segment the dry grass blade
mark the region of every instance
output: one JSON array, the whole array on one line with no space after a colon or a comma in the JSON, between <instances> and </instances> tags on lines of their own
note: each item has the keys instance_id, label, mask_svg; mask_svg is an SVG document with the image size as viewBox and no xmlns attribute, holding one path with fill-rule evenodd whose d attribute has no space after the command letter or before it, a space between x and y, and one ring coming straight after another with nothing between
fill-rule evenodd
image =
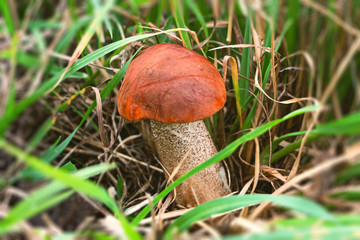
<instances>
[{"instance_id":1,"label":"dry grass blade","mask_svg":"<svg viewBox=\"0 0 360 240\"><path fill-rule=\"evenodd\" d=\"M248 7L247 5L248 5L246 0L238 0L239 6L240 4L241 9L246 17L247 15L248 17L248 10L249 12Z\"/></svg>"},{"instance_id":2,"label":"dry grass blade","mask_svg":"<svg viewBox=\"0 0 360 240\"><path fill-rule=\"evenodd\" d=\"M133 214L135 212L136 212L144 207L150 203L156 196L155 194L154 196L148 197L144 200L138 204L136 205L134 205L128 208L124 211L124 214L125 216Z\"/></svg>"},{"instance_id":3,"label":"dry grass blade","mask_svg":"<svg viewBox=\"0 0 360 240\"><path fill-rule=\"evenodd\" d=\"M242 129L243 122L242 118L243 120L241 109L240 97L239 92L238 74L238 70L235 58L230 56L225 56L223 60L224 76L223 75L224 82L226 81L227 69L227 62L230 60L231 71L233 84L234 86L234 90L236 101L236 107L239 118L240 129Z\"/></svg>"},{"instance_id":4,"label":"dry grass blade","mask_svg":"<svg viewBox=\"0 0 360 240\"><path fill-rule=\"evenodd\" d=\"M170 176L169 177L167 181L167 185L168 184L173 181L173 179L180 169L191 152L191 149L189 149L182 158L181 160L178 164L174 169Z\"/></svg>"},{"instance_id":5,"label":"dry grass blade","mask_svg":"<svg viewBox=\"0 0 360 240\"><path fill-rule=\"evenodd\" d=\"M226 28L228 24L228 22L224 20L219 20L215 22L214 21L208 22L206 23L206 27L211 28Z\"/></svg>"},{"instance_id":6,"label":"dry grass blade","mask_svg":"<svg viewBox=\"0 0 360 240\"><path fill-rule=\"evenodd\" d=\"M316 112L314 115L314 120L313 120L308 128L308 129L301 142L300 148L295 161L291 170L288 177L288 181L295 177L299 167L300 162L300 158L302 154L302 151L307 140L310 134L310 132L314 127L317 122L319 116L319 112Z\"/></svg>"},{"instance_id":7,"label":"dry grass blade","mask_svg":"<svg viewBox=\"0 0 360 240\"><path fill-rule=\"evenodd\" d=\"M220 232L218 232L213 226L212 228L209 224L205 224L207 223L203 221L199 221L195 224L201 227L202 228L201 231L203 231L209 235L210 239L221 239L221 235Z\"/></svg>"},{"instance_id":8,"label":"dry grass blade","mask_svg":"<svg viewBox=\"0 0 360 240\"><path fill-rule=\"evenodd\" d=\"M328 159L322 163L296 176L292 179L273 192L273 195L279 195L283 193L302 181L311 178L336 166L346 162L354 162L360 158L360 145L359 143L354 146L349 148L349 150L345 152L345 154L332 158ZM255 209L250 216L250 219L254 220L271 204L268 202L264 202Z\"/></svg>"},{"instance_id":9,"label":"dry grass blade","mask_svg":"<svg viewBox=\"0 0 360 240\"><path fill-rule=\"evenodd\" d=\"M263 230L261 226L257 223L252 222L245 218L241 217L237 217L231 221L230 229L234 232L241 232L244 230L248 231L246 232L251 232L258 233L263 232Z\"/></svg>"},{"instance_id":10,"label":"dry grass blade","mask_svg":"<svg viewBox=\"0 0 360 240\"><path fill-rule=\"evenodd\" d=\"M117 7L115 7L114 10L124 16L124 17L129 19L135 22L138 22L142 24L147 25L146 21L145 21L140 18L133 15L124 9Z\"/></svg>"},{"instance_id":11,"label":"dry grass blade","mask_svg":"<svg viewBox=\"0 0 360 240\"><path fill-rule=\"evenodd\" d=\"M99 226L106 230L105 231L110 233L114 236L119 238L120 239L127 239L127 238L124 231L121 227L121 225L119 221L114 217L110 215L106 215L105 218L99 220Z\"/></svg>"},{"instance_id":12,"label":"dry grass blade","mask_svg":"<svg viewBox=\"0 0 360 240\"><path fill-rule=\"evenodd\" d=\"M303 50L299 50L301 51L298 51L288 55L280 60L280 62L282 62L296 56L302 55L305 59L310 69L311 74L311 78L313 79L315 75L315 63L313 58L310 54L309 52Z\"/></svg>"},{"instance_id":13,"label":"dry grass blade","mask_svg":"<svg viewBox=\"0 0 360 240\"><path fill-rule=\"evenodd\" d=\"M301 0L302 3L318 11L324 15L331 19L337 24L345 30L351 34L355 35L358 37L360 37L360 33L359 29L355 28L344 21L333 13L329 11L318 3L311 0Z\"/></svg>"},{"instance_id":14,"label":"dry grass blade","mask_svg":"<svg viewBox=\"0 0 360 240\"><path fill-rule=\"evenodd\" d=\"M162 213L161 216L155 216L156 221L157 220L161 220L159 219L165 220L178 217L189 211L194 208L190 208L188 209L184 209L172 211L166 213ZM149 218L146 218L141 221L141 225L145 225L151 223L153 219L152 217L147 217Z\"/></svg>"},{"instance_id":15,"label":"dry grass blade","mask_svg":"<svg viewBox=\"0 0 360 240\"><path fill-rule=\"evenodd\" d=\"M251 191L251 195L252 194L254 193L258 183L260 172L260 147L258 138L254 138L255 146L255 161L254 176L254 180L253 187Z\"/></svg>"},{"instance_id":16,"label":"dry grass blade","mask_svg":"<svg viewBox=\"0 0 360 240\"><path fill-rule=\"evenodd\" d=\"M254 177L252 177L243 187L239 193L240 197L241 196L246 194L250 188L250 187L254 180Z\"/></svg>"},{"instance_id":17,"label":"dry grass blade","mask_svg":"<svg viewBox=\"0 0 360 240\"><path fill-rule=\"evenodd\" d=\"M182 43L182 42L181 38L177 37L175 34L167 32L161 29L157 28L154 24L150 23L148 23L149 27L143 26L144 29L148 29L152 30L156 32L162 32L162 34L165 34L169 39L177 44L181 45ZM189 31L189 29L185 28L178 28L180 32L181 31Z\"/></svg>"},{"instance_id":18,"label":"dry grass blade","mask_svg":"<svg viewBox=\"0 0 360 240\"><path fill-rule=\"evenodd\" d=\"M204 53L202 46L205 44L200 43L200 42L197 35L195 31L192 31L188 29L188 32L193 38L197 44L199 48L204 56L205 58L206 56L205 51Z\"/></svg>"},{"instance_id":19,"label":"dry grass blade","mask_svg":"<svg viewBox=\"0 0 360 240\"><path fill-rule=\"evenodd\" d=\"M228 24L227 35L226 40L227 44L230 44L231 42L232 31L233 25L234 7L234 0L229 0L228 3L228 13L229 11Z\"/></svg>"},{"instance_id":20,"label":"dry grass blade","mask_svg":"<svg viewBox=\"0 0 360 240\"><path fill-rule=\"evenodd\" d=\"M286 177L285 177L277 170L268 166L264 165L261 166L261 171L265 173L267 173L276 178L282 181L282 182L286 182Z\"/></svg>"},{"instance_id":21,"label":"dry grass blade","mask_svg":"<svg viewBox=\"0 0 360 240\"><path fill-rule=\"evenodd\" d=\"M255 114L252 123L253 128L259 127L258 126L261 117L263 113L261 110L262 110L262 102L263 96L260 94L265 91L263 91L259 83L259 80L262 84L262 81L261 64L260 65L261 58L260 51L258 47L261 46L260 43L260 39L253 25L253 24L252 20L250 23L252 36L253 36L254 48L256 64L256 68L254 80L255 80L255 86L262 90L260 91L258 96L259 100L255 102ZM250 162L252 158L253 153L253 149L254 143L251 141L246 147L244 155L245 161Z\"/></svg>"},{"instance_id":22,"label":"dry grass blade","mask_svg":"<svg viewBox=\"0 0 360 240\"><path fill-rule=\"evenodd\" d=\"M132 157L130 157L124 154L120 153L116 151L112 152L118 157L120 158L124 158L128 160L132 161L136 163L155 170L156 171L160 172L161 173L165 172L161 169L154 166L150 165L146 163L136 159Z\"/></svg>"},{"instance_id":23,"label":"dry grass blade","mask_svg":"<svg viewBox=\"0 0 360 240\"><path fill-rule=\"evenodd\" d=\"M213 48L208 51L213 51L221 49L230 48L248 48L250 47L255 48L255 46L254 44L235 44L233 45L227 45L214 48ZM267 47L261 46L256 46L256 47L260 48L260 49L270 53L272 52L272 49ZM280 54L276 52L277 56L278 55Z\"/></svg>"},{"instance_id":24,"label":"dry grass blade","mask_svg":"<svg viewBox=\"0 0 360 240\"><path fill-rule=\"evenodd\" d=\"M111 75L107 73L106 69L107 70L108 70L111 68L103 67L104 64L98 59L94 60L95 64L90 64L88 65L93 66L97 68L101 73L105 79L110 79L111 77ZM92 46L87 46L89 54L90 53L94 52L92 51L94 50L90 47Z\"/></svg>"},{"instance_id":25,"label":"dry grass blade","mask_svg":"<svg viewBox=\"0 0 360 240\"><path fill-rule=\"evenodd\" d=\"M213 12L214 24L211 24L211 26L210 25L206 27L210 27L214 26L216 27L219 13L219 1L217 0L212 0L212 8Z\"/></svg>"},{"instance_id":26,"label":"dry grass blade","mask_svg":"<svg viewBox=\"0 0 360 240\"><path fill-rule=\"evenodd\" d=\"M275 47L274 24L272 19L267 17L268 20L270 24L271 34L271 73L272 83L273 89L274 99L278 99L277 87L277 83L276 78L277 80L275 65ZM275 103L272 108L269 115L270 115L270 117L275 110L275 119L279 118L278 117L278 105ZM276 130L276 129L275 127L273 130L273 134Z\"/></svg>"},{"instance_id":27,"label":"dry grass blade","mask_svg":"<svg viewBox=\"0 0 360 240\"><path fill-rule=\"evenodd\" d=\"M103 144L106 149L109 145L108 140L106 136L107 136L104 126L102 112L102 103L100 93L98 89L94 87L91 87L95 93L96 97L97 106L96 106L98 118L98 122L100 137Z\"/></svg>"},{"instance_id":28,"label":"dry grass blade","mask_svg":"<svg viewBox=\"0 0 360 240\"><path fill-rule=\"evenodd\" d=\"M260 172L260 149L259 142L258 138L254 138L255 146L255 162L254 171L254 175L252 179L253 185L250 194L253 194L255 191L258 184ZM240 215L242 217L240 218L245 218L247 216L249 207L244 207Z\"/></svg>"}]
</instances>

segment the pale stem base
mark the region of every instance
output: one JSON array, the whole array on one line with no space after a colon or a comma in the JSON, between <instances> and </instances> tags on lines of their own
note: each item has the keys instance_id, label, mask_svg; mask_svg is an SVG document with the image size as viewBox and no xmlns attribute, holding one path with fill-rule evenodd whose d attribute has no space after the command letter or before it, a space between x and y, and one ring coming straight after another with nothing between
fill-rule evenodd
<instances>
[{"instance_id":1,"label":"pale stem base","mask_svg":"<svg viewBox=\"0 0 360 240\"><path fill-rule=\"evenodd\" d=\"M164 124L151 119L151 126L156 147L161 163L169 174L166 174L167 180L183 158L189 149L191 151L175 176L173 180L175 180L190 170L211 157L217 153L217 152L210 135L203 121L199 121L187 123L180 123ZM213 199L223 197L229 193L226 181L225 171L219 162L209 167L186 180L176 188L176 202L186 207L193 207Z\"/></svg>"}]
</instances>

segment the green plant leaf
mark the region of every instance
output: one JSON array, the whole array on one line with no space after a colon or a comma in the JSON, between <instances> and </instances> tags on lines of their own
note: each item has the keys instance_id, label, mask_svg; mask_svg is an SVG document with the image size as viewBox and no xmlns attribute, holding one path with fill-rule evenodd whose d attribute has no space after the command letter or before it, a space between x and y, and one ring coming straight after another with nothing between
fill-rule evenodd
<instances>
[{"instance_id":1,"label":"green plant leaf","mask_svg":"<svg viewBox=\"0 0 360 240\"><path fill-rule=\"evenodd\" d=\"M351 114L340 119L317 125L315 129L311 130L310 134L306 142L310 142L322 136L337 136L346 135L351 136L355 135L360 134L360 112L356 112ZM271 161L272 163L292 152L296 149L300 147L302 139L292 143L273 154ZM278 138L272 142L272 149L276 149L281 142L286 139L294 136L305 135L307 131L302 131L298 132L293 132L282 136ZM267 165L270 154L270 144L264 148L261 154L262 163Z\"/></svg>"},{"instance_id":2,"label":"green plant leaf","mask_svg":"<svg viewBox=\"0 0 360 240\"><path fill-rule=\"evenodd\" d=\"M268 232L260 233L256 233L230 236L221 238L224 240L258 240L262 239L271 240L287 240L291 239L304 240L310 239L327 240L335 240L342 239L353 240L358 239L359 234L358 233L358 227L340 226L334 226L336 227L327 228L321 227L301 229L297 228L293 229L285 229Z\"/></svg>"},{"instance_id":3,"label":"green plant leaf","mask_svg":"<svg viewBox=\"0 0 360 240\"><path fill-rule=\"evenodd\" d=\"M184 21L183 12L181 11L185 5L181 5L179 0L172 0L170 1L172 9L176 24L178 28L186 28L185 22ZM188 49L192 49L192 48L189 36L187 31L180 31L180 35L185 44Z\"/></svg>"},{"instance_id":4,"label":"green plant leaf","mask_svg":"<svg viewBox=\"0 0 360 240\"><path fill-rule=\"evenodd\" d=\"M204 19L202 14L199 8L198 7L197 3L192 0L185 0L185 2L189 8L194 14L200 23L204 31L206 39L207 38L209 37L208 29L206 25L205 19Z\"/></svg>"},{"instance_id":5,"label":"green plant leaf","mask_svg":"<svg viewBox=\"0 0 360 240\"><path fill-rule=\"evenodd\" d=\"M30 166L50 178L56 180L78 192L82 193L103 203L113 212L118 219L122 225L126 234L133 239L141 239L137 232L135 232L125 218L121 213L115 201L110 196L108 192L103 188L90 181L82 179L74 175L67 174L67 171L61 169L57 169L50 165L41 161L40 159L30 155L18 148L8 143L4 140L0 138L0 148L4 150L8 153L14 156L23 161ZM59 198L57 198L55 203L63 199L69 195L64 194ZM48 207L48 205L42 205L42 207ZM52 201L51 204L55 204Z\"/></svg>"},{"instance_id":6,"label":"green plant leaf","mask_svg":"<svg viewBox=\"0 0 360 240\"><path fill-rule=\"evenodd\" d=\"M25 198L15 206L11 210L4 219L0 221L0 235L5 233L9 231L13 226L22 221L34 216L39 213L57 204L71 196L74 191L72 190L63 191L68 188L68 186L58 181L54 181L32 192L29 196ZM112 169L116 167L116 164L100 164L81 169L73 175L83 179L91 177ZM68 163L61 168L68 173L72 173L76 171L75 165Z\"/></svg>"},{"instance_id":7,"label":"green plant leaf","mask_svg":"<svg viewBox=\"0 0 360 240\"><path fill-rule=\"evenodd\" d=\"M266 201L270 201L280 206L288 208L288 209L304 213L311 216L315 216L321 219L331 220L335 220L323 207L311 201L304 198L292 196L277 196L265 194L253 194L255 195L231 196L217 199L204 203L187 212L175 220L168 228L165 233L165 239L173 239L178 234L188 229L191 225L197 221L206 219L213 215L224 213L263 202Z\"/></svg>"}]
</instances>

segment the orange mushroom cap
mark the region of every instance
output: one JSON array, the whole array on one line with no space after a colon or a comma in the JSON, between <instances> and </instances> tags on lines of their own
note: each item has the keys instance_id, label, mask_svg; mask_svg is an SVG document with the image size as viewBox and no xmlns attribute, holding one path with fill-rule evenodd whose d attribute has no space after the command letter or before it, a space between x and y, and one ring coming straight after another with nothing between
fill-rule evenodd
<instances>
[{"instance_id":1,"label":"orange mushroom cap","mask_svg":"<svg viewBox=\"0 0 360 240\"><path fill-rule=\"evenodd\" d=\"M163 43L151 47L142 51L140 55L133 60L128 67L117 100L118 111L122 117L130 121L136 121L148 118L154 120L164 123L171 123L180 122L180 123L197 121L211 116L223 107L226 100L226 92L224 82L221 76L215 67L209 61L199 54L186 48L175 44Z\"/></svg>"}]
</instances>

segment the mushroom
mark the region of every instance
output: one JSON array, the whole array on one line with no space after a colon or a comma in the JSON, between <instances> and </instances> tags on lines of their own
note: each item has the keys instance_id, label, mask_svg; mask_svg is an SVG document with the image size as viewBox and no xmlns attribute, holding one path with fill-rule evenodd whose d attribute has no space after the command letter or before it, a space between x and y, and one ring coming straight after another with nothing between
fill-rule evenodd
<instances>
[{"instance_id":1,"label":"mushroom","mask_svg":"<svg viewBox=\"0 0 360 240\"><path fill-rule=\"evenodd\" d=\"M226 100L226 92L224 82L218 71L207 59L195 52L175 44L165 43L152 46L142 51L129 65L117 99L117 107L121 116L130 121L137 121L149 118L154 141L161 164L168 174L167 180L175 170L174 180L217 153L216 148L206 127L202 120L211 116L222 108ZM186 180L176 188L176 202L186 207L192 207L210 200L224 196L229 193L223 168L218 162Z\"/></svg>"}]
</instances>

